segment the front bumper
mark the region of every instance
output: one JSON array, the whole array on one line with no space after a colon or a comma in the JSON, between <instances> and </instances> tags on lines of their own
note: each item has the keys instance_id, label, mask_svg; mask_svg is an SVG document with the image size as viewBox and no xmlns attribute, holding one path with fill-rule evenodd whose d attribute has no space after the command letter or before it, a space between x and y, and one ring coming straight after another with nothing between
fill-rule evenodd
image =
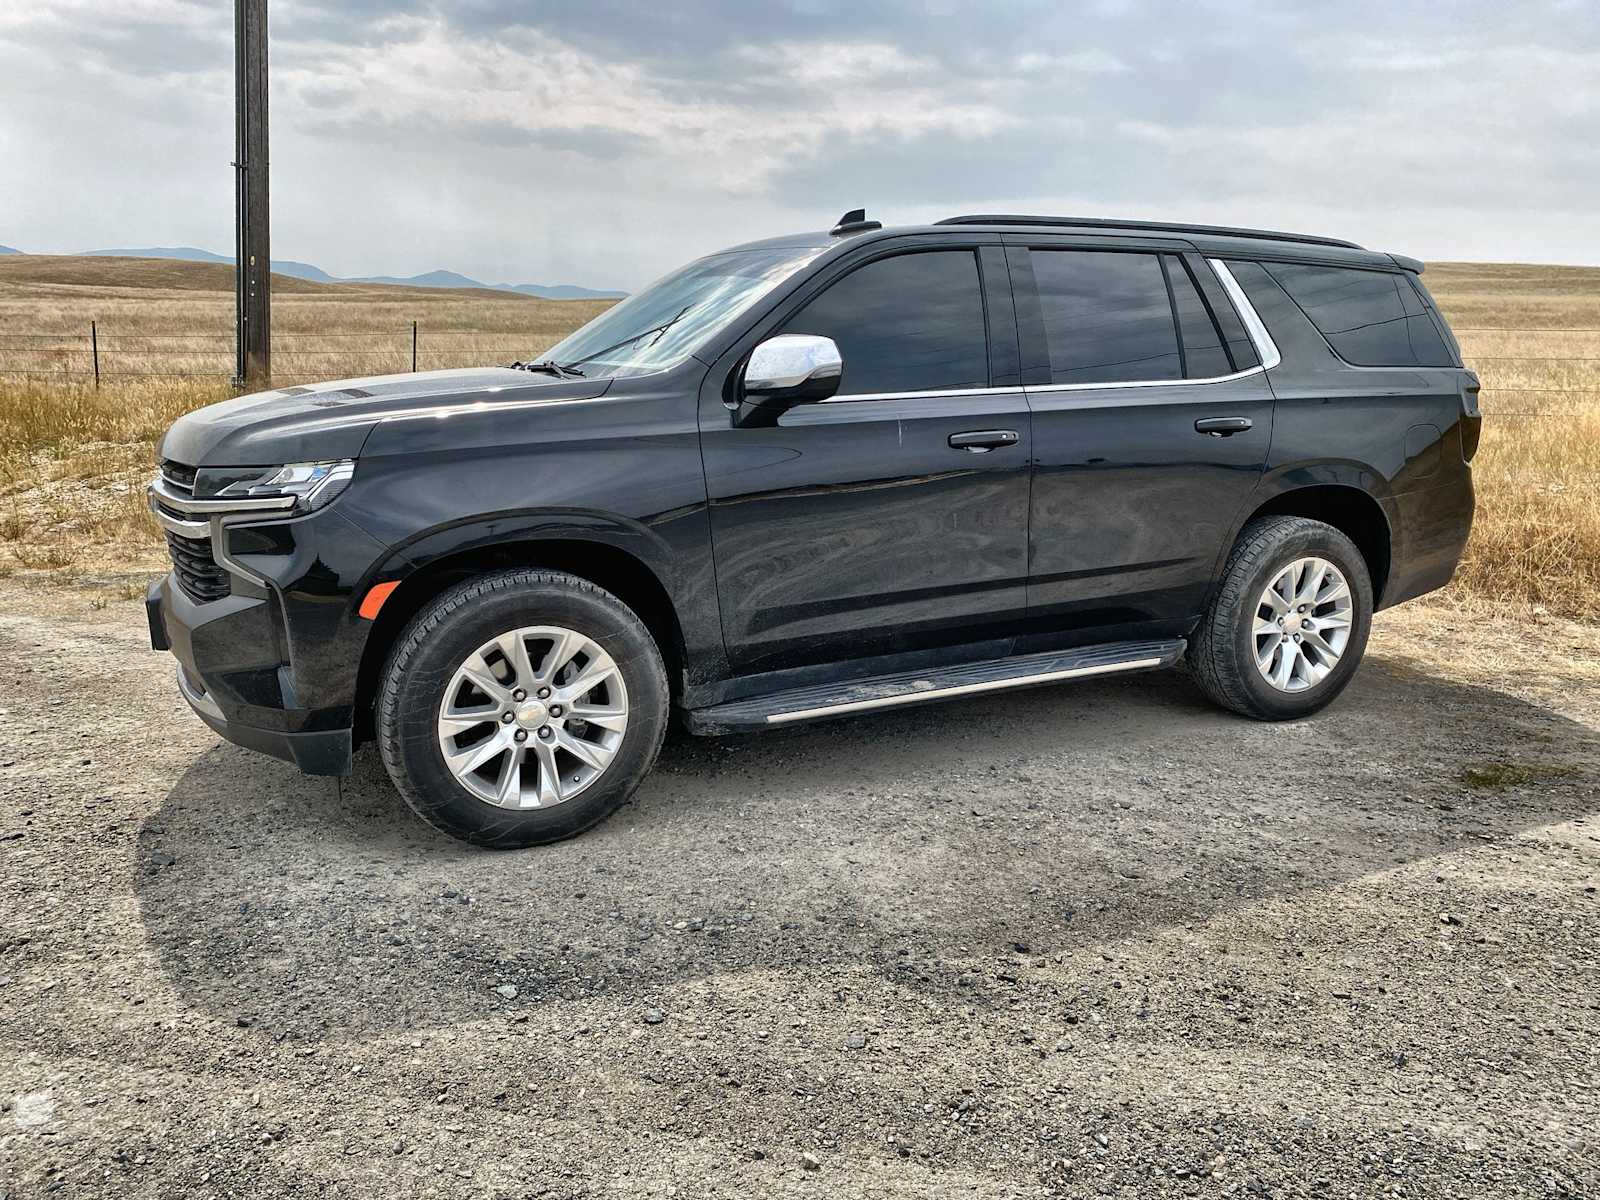
<instances>
[{"instance_id":1,"label":"front bumper","mask_svg":"<svg viewBox=\"0 0 1600 1200\"><path fill-rule=\"evenodd\" d=\"M171 572L150 587L145 600L152 648L170 651L177 661L180 691L199 717L217 733L236 744L290 762L311 775L345 775L351 770L356 689L362 655L371 625L352 610L355 584L380 554L382 548L346 520L326 511L298 520L215 530L214 536L228 539L223 560L230 570L231 589L219 598L191 597Z\"/></svg>"},{"instance_id":2,"label":"front bumper","mask_svg":"<svg viewBox=\"0 0 1600 1200\"><path fill-rule=\"evenodd\" d=\"M281 708L271 719L272 725L251 724L239 719L230 720L203 681L193 659L197 631L204 642L212 632L204 627L227 619L234 614L220 614L193 627L181 622L188 613L177 613L178 620L170 620L178 606L171 603L174 592L180 602L187 603L181 593L171 587L170 576L151 585L145 600L153 650L171 650L178 660L177 681L179 692L201 720L223 738L240 746L295 764L305 773L315 775L348 775L351 769L352 735L350 727L330 729L289 728L292 723L303 722L311 715Z\"/></svg>"}]
</instances>

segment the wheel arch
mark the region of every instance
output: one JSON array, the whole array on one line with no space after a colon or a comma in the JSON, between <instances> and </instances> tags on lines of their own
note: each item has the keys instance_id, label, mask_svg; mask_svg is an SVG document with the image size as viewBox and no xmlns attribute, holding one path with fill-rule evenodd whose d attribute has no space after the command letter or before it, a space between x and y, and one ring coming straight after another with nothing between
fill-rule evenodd
<instances>
[{"instance_id":1,"label":"wheel arch","mask_svg":"<svg viewBox=\"0 0 1600 1200\"><path fill-rule=\"evenodd\" d=\"M675 703L680 695L689 656L676 604L662 575L637 553L607 540L578 536L526 536L497 541L479 542L432 554L404 575L371 622L358 667L355 696L355 733L357 743L371 739L373 706L383 666L396 639L413 617L442 592L464 580L490 572L523 568L536 568L568 572L606 589L634 611L655 639L667 667L670 693Z\"/></svg>"},{"instance_id":2,"label":"wheel arch","mask_svg":"<svg viewBox=\"0 0 1600 1200\"><path fill-rule=\"evenodd\" d=\"M1338 529L1354 542L1367 566L1371 579L1375 607L1382 607L1396 553L1394 524L1380 499L1357 481L1308 479L1289 483L1267 497L1257 496L1255 504L1238 523L1227 546L1232 546L1245 526L1257 518L1274 515L1295 516L1321 521ZM1217 570L1226 559L1225 548Z\"/></svg>"}]
</instances>

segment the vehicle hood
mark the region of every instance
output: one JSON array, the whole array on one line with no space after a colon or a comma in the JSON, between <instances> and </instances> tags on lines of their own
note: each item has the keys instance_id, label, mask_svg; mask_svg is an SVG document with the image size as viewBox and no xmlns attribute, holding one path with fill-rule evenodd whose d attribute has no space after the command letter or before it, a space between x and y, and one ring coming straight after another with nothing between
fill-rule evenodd
<instances>
[{"instance_id":1,"label":"vehicle hood","mask_svg":"<svg viewBox=\"0 0 1600 1200\"><path fill-rule=\"evenodd\" d=\"M607 391L609 380L562 379L505 367L487 367L369 377L274 389L219 402L183 416L169 430L158 447L161 458L193 466L262 466L296 462L357 458L371 431L381 422L443 416L461 410L491 411L500 406L521 407L595 398Z\"/></svg>"}]
</instances>

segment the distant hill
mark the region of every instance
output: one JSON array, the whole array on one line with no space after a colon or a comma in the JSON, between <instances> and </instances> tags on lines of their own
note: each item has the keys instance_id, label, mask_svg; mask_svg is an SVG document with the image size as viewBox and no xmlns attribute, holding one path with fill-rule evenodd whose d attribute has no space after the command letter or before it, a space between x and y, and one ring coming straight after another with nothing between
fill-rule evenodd
<instances>
[{"instance_id":1,"label":"distant hill","mask_svg":"<svg viewBox=\"0 0 1600 1200\"><path fill-rule=\"evenodd\" d=\"M627 293L619 291L595 290L573 285L542 285L525 283L513 285L507 284L493 285L499 289L519 292L524 294L546 299L618 299L625 298Z\"/></svg>"},{"instance_id":2,"label":"distant hill","mask_svg":"<svg viewBox=\"0 0 1600 1200\"><path fill-rule=\"evenodd\" d=\"M35 286L53 288L68 285L85 293L126 294L129 289L138 289L225 294L230 305L236 281L232 262L165 258L118 257L102 255L49 255L21 253L0 256L0 293L13 300ZM573 322L568 316L538 316L540 304L549 303L561 308L563 300L548 301L528 293L485 287L438 288L397 283L346 281L321 282L273 272L272 284L275 295L316 294L332 300L387 301L412 299L420 301L466 299L488 301L513 308L528 305L531 322L546 322L557 337L571 330ZM608 301L579 301L586 306L604 306Z\"/></svg>"},{"instance_id":3,"label":"distant hill","mask_svg":"<svg viewBox=\"0 0 1600 1200\"><path fill-rule=\"evenodd\" d=\"M487 284L452 271L441 269L410 277L378 276L346 280L350 282L378 283L418 287L465 288L488 288L494 290L512 291L545 299L620 299L627 295L623 292L590 289L575 285L503 284Z\"/></svg>"},{"instance_id":4,"label":"distant hill","mask_svg":"<svg viewBox=\"0 0 1600 1200\"><path fill-rule=\"evenodd\" d=\"M14 254L0 257L0 283L22 285L32 284L65 285L90 288L150 288L171 290L232 293L236 277L232 263L172 258L71 255ZM341 285L320 283L273 272L273 291L283 293L350 290Z\"/></svg>"},{"instance_id":5,"label":"distant hill","mask_svg":"<svg viewBox=\"0 0 1600 1200\"><path fill-rule=\"evenodd\" d=\"M150 247L129 249L109 249L81 252L82 256L97 257L153 258L218 263L232 265L235 258L192 247ZM273 260L273 273L319 282L337 282L335 278L314 265L292 260Z\"/></svg>"},{"instance_id":6,"label":"distant hill","mask_svg":"<svg viewBox=\"0 0 1600 1200\"><path fill-rule=\"evenodd\" d=\"M575 285L503 284L488 284L452 271L441 269L409 277L388 276L336 277L311 264L290 260L273 259L273 274L322 283L372 283L396 286L510 291L545 299L621 299L625 292L591 289ZM145 259L167 259L233 265L233 257L194 247L143 247L95 250L82 252L83 257L111 257ZM22 253L1 247L0 253Z\"/></svg>"},{"instance_id":7,"label":"distant hill","mask_svg":"<svg viewBox=\"0 0 1600 1200\"><path fill-rule=\"evenodd\" d=\"M492 286L454 272L440 269L410 277L376 276L350 278L347 282L375 283L422 287L455 288L484 288Z\"/></svg>"},{"instance_id":8,"label":"distant hill","mask_svg":"<svg viewBox=\"0 0 1600 1200\"><path fill-rule=\"evenodd\" d=\"M23 252L7 246L0 245L0 255L21 255Z\"/></svg>"}]
</instances>

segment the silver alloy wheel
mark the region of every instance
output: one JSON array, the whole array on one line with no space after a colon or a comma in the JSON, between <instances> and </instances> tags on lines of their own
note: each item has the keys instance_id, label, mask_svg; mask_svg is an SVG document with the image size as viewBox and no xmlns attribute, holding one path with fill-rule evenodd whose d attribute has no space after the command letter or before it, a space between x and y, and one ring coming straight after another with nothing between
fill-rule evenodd
<instances>
[{"instance_id":1,"label":"silver alloy wheel","mask_svg":"<svg viewBox=\"0 0 1600 1200\"><path fill-rule=\"evenodd\" d=\"M1319 684L1339 662L1349 641L1353 617L1352 596L1348 581L1334 564L1317 556L1297 559L1281 569L1260 595L1253 617L1253 647L1256 664L1263 677L1276 689L1287 692L1298 692Z\"/></svg>"},{"instance_id":2,"label":"silver alloy wheel","mask_svg":"<svg viewBox=\"0 0 1600 1200\"><path fill-rule=\"evenodd\" d=\"M437 737L445 762L456 779L482 801L504 808L544 808L574 798L602 776L622 744L630 715L626 689L619 667L598 643L581 633L558 626L530 626L508 632L480 646L456 671L445 690L437 721Z\"/></svg>"}]
</instances>

